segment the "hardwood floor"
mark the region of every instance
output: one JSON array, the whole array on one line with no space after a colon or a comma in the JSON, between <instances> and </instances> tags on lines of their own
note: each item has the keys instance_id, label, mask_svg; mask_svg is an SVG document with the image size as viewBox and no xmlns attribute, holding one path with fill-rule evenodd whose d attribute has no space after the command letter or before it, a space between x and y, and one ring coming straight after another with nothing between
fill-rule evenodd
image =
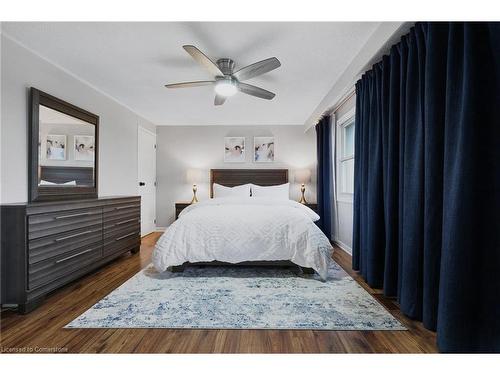
<instances>
[{"instance_id":1,"label":"hardwood floor","mask_svg":"<svg viewBox=\"0 0 500 375\"><path fill-rule=\"evenodd\" d=\"M9 311L2 312L0 327L0 350L5 353L12 352L59 352L82 353L432 353L437 352L434 333L423 328L422 324L408 319L400 313L397 304L392 300L384 297L381 291L372 289L350 268L351 256L337 248L333 257L356 281L379 301L410 330L406 331L325 331L303 330L211 330L169 329L63 329L63 327L131 277L149 263L153 247L160 234L154 233L143 238L140 253L134 255L128 254L95 272L51 294L40 308L25 316Z\"/></svg>"}]
</instances>

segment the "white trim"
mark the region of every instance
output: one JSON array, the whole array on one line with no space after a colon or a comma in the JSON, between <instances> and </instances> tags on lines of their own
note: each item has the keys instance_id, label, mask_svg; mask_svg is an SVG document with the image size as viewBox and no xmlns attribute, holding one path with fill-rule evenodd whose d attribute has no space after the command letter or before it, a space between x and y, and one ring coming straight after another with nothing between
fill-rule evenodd
<instances>
[{"instance_id":1,"label":"white trim","mask_svg":"<svg viewBox=\"0 0 500 375\"><path fill-rule=\"evenodd\" d=\"M334 242L337 246L351 255L352 255L352 251L351 247L350 247L342 242L336 239L335 238Z\"/></svg>"},{"instance_id":2,"label":"white trim","mask_svg":"<svg viewBox=\"0 0 500 375\"><path fill-rule=\"evenodd\" d=\"M141 128L144 132L148 133L156 138L157 137L157 133L154 132L141 125L138 124L138 128Z\"/></svg>"},{"instance_id":3,"label":"white trim","mask_svg":"<svg viewBox=\"0 0 500 375\"><path fill-rule=\"evenodd\" d=\"M164 232L166 231L168 227L156 227L154 231L155 232Z\"/></svg>"},{"instance_id":4,"label":"white trim","mask_svg":"<svg viewBox=\"0 0 500 375\"><path fill-rule=\"evenodd\" d=\"M103 91L97 87L74 73L35 51L4 31L0 34L10 41L15 43L29 52L60 70L99 93L104 96L130 111L137 116L141 117L143 119L148 121L156 126L156 124L145 116L138 113L138 112L109 94Z\"/></svg>"},{"instance_id":5,"label":"white trim","mask_svg":"<svg viewBox=\"0 0 500 375\"><path fill-rule=\"evenodd\" d=\"M347 198L343 197L345 198L336 199L336 202L344 203L353 205L353 199L351 198ZM348 194L352 195L354 194L346 193L341 193L343 194L350 195Z\"/></svg>"}]
</instances>

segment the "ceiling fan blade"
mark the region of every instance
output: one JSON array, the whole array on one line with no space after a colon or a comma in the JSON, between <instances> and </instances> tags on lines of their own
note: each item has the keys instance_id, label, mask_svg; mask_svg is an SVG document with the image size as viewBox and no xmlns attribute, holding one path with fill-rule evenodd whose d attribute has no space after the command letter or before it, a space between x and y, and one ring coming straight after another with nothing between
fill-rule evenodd
<instances>
[{"instance_id":1,"label":"ceiling fan blade","mask_svg":"<svg viewBox=\"0 0 500 375\"><path fill-rule=\"evenodd\" d=\"M214 81L196 81L192 82L187 82L171 84L166 84L165 87L170 89L175 88L185 88L196 87L212 85L216 82Z\"/></svg>"},{"instance_id":2,"label":"ceiling fan blade","mask_svg":"<svg viewBox=\"0 0 500 375\"><path fill-rule=\"evenodd\" d=\"M273 70L281 66L280 61L276 57L272 57L252 64L245 67L239 70L232 75L240 81L247 80L254 77L258 76Z\"/></svg>"},{"instance_id":3,"label":"ceiling fan blade","mask_svg":"<svg viewBox=\"0 0 500 375\"><path fill-rule=\"evenodd\" d=\"M219 95L216 95L214 100L214 104L215 106L219 106L223 104L224 104L225 100L226 102L227 97Z\"/></svg>"},{"instance_id":4,"label":"ceiling fan blade","mask_svg":"<svg viewBox=\"0 0 500 375\"><path fill-rule=\"evenodd\" d=\"M269 100L273 99L275 96L275 94L271 92L261 88L251 85L239 82L238 86L238 90L246 94Z\"/></svg>"},{"instance_id":5,"label":"ceiling fan blade","mask_svg":"<svg viewBox=\"0 0 500 375\"><path fill-rule=\"evenodd\" d=\"M193 58L195 60L206 69L214 76L224 76L223 72L219 68L216 64L212 61L196 47L191 45L184 45L183 47Z\"/></svg>"}]
</instances>

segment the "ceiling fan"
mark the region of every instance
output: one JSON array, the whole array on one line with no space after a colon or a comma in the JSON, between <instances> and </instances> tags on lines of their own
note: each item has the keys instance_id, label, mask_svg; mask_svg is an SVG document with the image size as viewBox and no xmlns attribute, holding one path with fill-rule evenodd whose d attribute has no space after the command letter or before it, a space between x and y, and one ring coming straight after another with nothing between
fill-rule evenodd
<instances>
[{"instance_id":1,"label":"ceiling fan","mask_svg":"<svg viewBox=\"0 0 500 375\"><path fill-rule=\"evenodd\" d=\"M235 64L233 60L229 58L224 58L218 59L215 63L197 48L191 45L184 45L183 47L196 61L210 72L214 76L214 80L208 81L199 81L170 84L165 85L168 89L207 86L213 86L216 94L214 102L216 106L224 104L227 98L235 94L239 91L243 93L264 99L270 100L274 98L275 94L262 88L241 82L263 74L273 70L281 66L280 62L275 56L252 64L242 68L235 72L234 69Z\"/></svg>"}]
</instances>

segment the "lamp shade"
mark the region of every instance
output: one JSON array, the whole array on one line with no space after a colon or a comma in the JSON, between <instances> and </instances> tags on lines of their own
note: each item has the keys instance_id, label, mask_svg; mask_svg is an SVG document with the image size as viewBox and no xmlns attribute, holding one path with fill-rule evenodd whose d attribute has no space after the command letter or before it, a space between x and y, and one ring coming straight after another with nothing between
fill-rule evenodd
<instances>
[{"instance_id":1,"label":"lamp shade","mask_svg":"<svg viewBox=\"0 0 500 375\"><path fill-rule=\"evenodd\" d=\"M309 169L297 169L299 170L295 170L294 176L295 182L300 183L305 183L310 182L311 178L311 170Z\"/></svg>"},{"instance_id":2,"label":"lamp shade","mask_svg":"<svg viewBox=\"0 0 500 375\"><path fill-rule=\"evenodd\" d=\"M203 178L203 171L200 169L188 169L186 175L187 182L191 184L196 184L202 182Z\"/></svg>"}]
</instances>

